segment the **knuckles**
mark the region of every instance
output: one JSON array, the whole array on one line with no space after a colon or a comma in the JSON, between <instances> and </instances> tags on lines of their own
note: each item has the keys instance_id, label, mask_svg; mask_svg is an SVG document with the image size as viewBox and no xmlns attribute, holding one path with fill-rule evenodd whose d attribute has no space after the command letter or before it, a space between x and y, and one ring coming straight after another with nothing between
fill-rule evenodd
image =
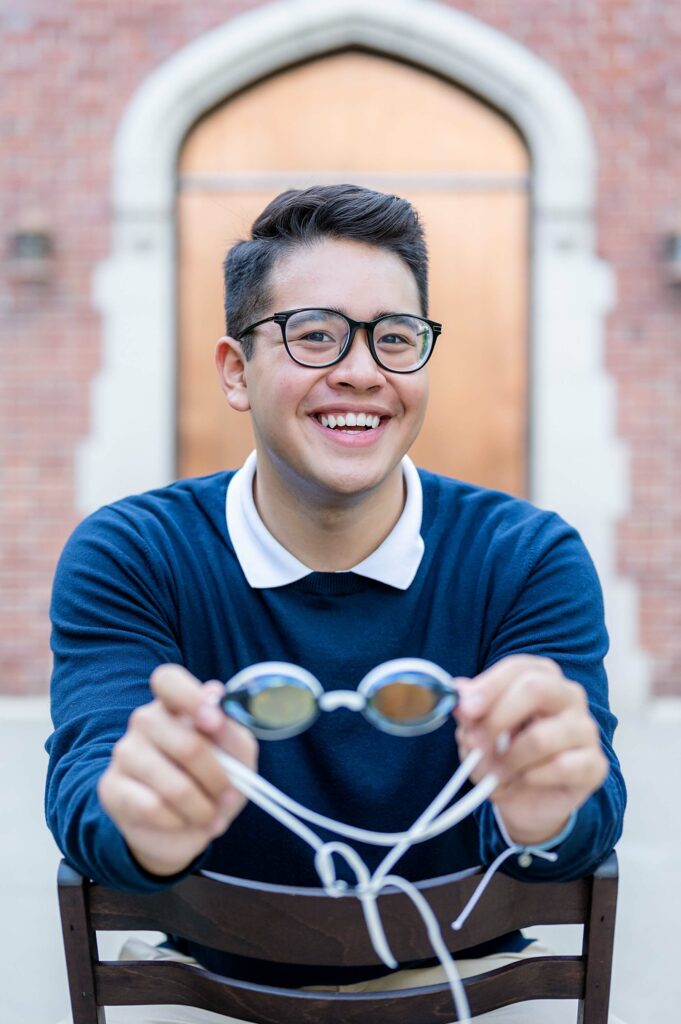
<instances>
[{"instance_id":1,"label":"knuckles","mask_svg":"<svg viewBox=\"0 0 681 1024\"><path fill-rule=\"evenodd\" d=\"M540 761L553 753L553 745L549 737L540 728L530 730L527 739L527 743L529 750L529 754L535 762Z\"/></svg>"},{"instance_id":2,"label":"knuckles","mask_svg":"<svg viewBox=\"0 0 681 1024\"><path fill-rule=\"evenodd\" d=\"M588 701L585 689L580 683L566 679L565 684L570 696L571 702L574 706L583 711L588 713Z\"/></svg>"},{"instance_id":3,"label":"knuckles","mask_svg":"<svg viewBox=\"0 0 681 1024\"><path fill-rule=\"evenodd\" d=\"M135 743L129 733L125 733L115 744L112 753L112 764L117 767L127 765L130 761L131 756L134 756L134 751Z\"/></svg>"},{"instance_id":4,"label":"knuckles","mask_svg":"<svg viewBox=\"0 0 681 1024\"><path fill-rule=\"evenodd\" d=\"M597 788L605 782L609 772L609 763L605 755L601 749L598 753L596 775L596 781L595 788Z\"/></svg>"},{"instance_id":5,"label":"knuckles","mask_svg":"<svg viewBox=\"0 0 681 1024\"><path fill-rule=\"evenodd\" d=\"M546 677L535 670L533 671L528 671L519 678L519 683L528 698L534 703L538 703L544 695L546 691L547 685Z\"/></svg>"},{"instance_id":6,"label":"knuckles","mask_svg":"<svg viewBox=\"0 0 681 1024\"><path fill-rule=\"evenodd\" d=\"M196 733L188 730L185 735L178 739L175 746L174 757L181 763L188 764L196 760L202 754L204 747L204 742L200 736Z\"/></svg>"},{"instance_id":7,"label":"knuckles","mask_svg":"<svg viewBox=\"0 0 681 1024\"><path fill-rule=\"evenodd\" d=\"M600 731L594 718L588 713L584 720L584 724L585 738L588 745L598 747L605 761L605 757L600 750Z\"/></svg>"},{"instance_id":8,"label":"knuckles","mask_svg":"<svg viewBox=\"0 0 681 1024\"><path fill-rule=\"evenodd\" d=\"M154 701L137 707L131 712L128 723L128 729L145 731L149 725L153 721L157 714L157 702Z\"/></svg>"},{"instance_id":9,"label":"knuckles","mask_svg":"<svg viewBox=\"0 0 681 1024\"><path fill-rule=\"evenodd\" d=\"M172 804L182 806L192 799L194 788L188 777L178 773L177 777L166 783L165 792L166 799Z\"/></svg>"}]
</instances>

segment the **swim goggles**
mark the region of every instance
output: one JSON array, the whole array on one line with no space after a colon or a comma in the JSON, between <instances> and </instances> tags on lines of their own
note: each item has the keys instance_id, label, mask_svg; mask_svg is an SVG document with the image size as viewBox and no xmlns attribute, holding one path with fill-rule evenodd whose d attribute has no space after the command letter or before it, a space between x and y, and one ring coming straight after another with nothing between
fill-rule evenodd
<instances>
[{"instance_id":1,"label":"swim goggles","mask_svg":"<svg viewBox=\"0 0 681 1024\"><path fill-rule=\"evenodd\" d=\"M324 690L318 679L305 669L285 662L263 662L245 668L231 679L220 702L225 713L247 727L258 739L286 739L307 730L323 712L344 708L359 712L372 724L384 732L406 737L424 734L438 728L449 716L458 703L458 694L452 678L446 671L430 661L417 658L401 658L384 663L366 674L356 690Z\"/></svg>"}]
</instances>

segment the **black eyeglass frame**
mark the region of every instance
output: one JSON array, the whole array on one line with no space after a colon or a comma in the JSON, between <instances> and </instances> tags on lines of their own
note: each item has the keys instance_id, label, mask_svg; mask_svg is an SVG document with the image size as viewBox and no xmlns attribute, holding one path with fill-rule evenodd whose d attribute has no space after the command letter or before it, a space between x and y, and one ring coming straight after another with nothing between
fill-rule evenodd
<instances>
[{"instance_id":1,"label":"black eyeglass frame","mask_svg":"<svg viewBox=\"0 0 681 1024\"><path fill-rule=\"evenodd\" d=\"M378 366L390 373L405 374L417 372L427 364L433 353L437 339L442 331L442 324L411 313L386 313L372 321L357 321L336 310L323 307L302 307L276 313L253 324L239 334L237 341L253 332L256 328L267 322L274 322L280 325L283 342L289 357L298 365L308 368L328 368L341 362L350 350L358 329L366 330L369 349L372 357ZM348 336L337 357L327 363L306 363L295 357L292 353L286 338L286 325L290 317L307 310L315 310L332 314L341 317L347 322L349 329ZM433 335L430 350L426 358L420 365L408 370L401 370L386 366L378 356L374 341L374 329L382 321L394 317L409 317L428 323Z\"/></svg>"}]
</instances>

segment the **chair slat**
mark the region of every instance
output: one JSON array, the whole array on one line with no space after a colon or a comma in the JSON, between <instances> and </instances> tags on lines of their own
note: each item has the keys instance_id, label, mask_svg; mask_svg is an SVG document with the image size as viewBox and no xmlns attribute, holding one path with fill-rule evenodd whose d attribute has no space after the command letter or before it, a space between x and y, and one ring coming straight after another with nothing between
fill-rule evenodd
<instances>
[{"instance_id":1,"label":"chair slat","mask_svg":"<svg viewBox=\"0 0 681 1024\"><path fill-rule=\"evenodd\" d=\"M89 893L92 925L99 930L123 929L158 930L178 935L218 950L275 962L342 966L371 965L380 963L372 948L359 902L353 895L331 900L320 890L270 886L259 889L233 878L226 882L202 875L193 875L167 891L141 895L122 893L92 884ZM418 885L437 915L446 943L453 952L482 943L496 936L519 928L544 924L568 924L584 922L588 910L591 884L587 879L566 883L524 883L500 874L494 878L462 930L456 933L450 927L481 879L481 872L462 880L454 875ZM380 912L392 950L399 961L431 958L433 953L422 922L408 896L398 891L383 894L379 899ZM287 936L297 935L294 948Z\"/></svg>"},{"instance_id":2,"label":"chair slat","mask_svg":"<svg viewBox=\"0 0 681 1024\"><path fill-rule=\"evenodd\" d=\"M161 1003L187 1005L263 1024L375 1024L412 1024L419 1019L444 1023L455 1019L450 988L445 984L390 993L346 994L309 992L256 985L224 978L194 966L170 961L101 963L96 969L98 1000L107 1005L143 1005ZM528 998L530 991L533 998L580 999L584 990L584 966L580 957L539 957L510 964L464 982L472 1013L479 1014Z\"/></svg>"}]
</instances>

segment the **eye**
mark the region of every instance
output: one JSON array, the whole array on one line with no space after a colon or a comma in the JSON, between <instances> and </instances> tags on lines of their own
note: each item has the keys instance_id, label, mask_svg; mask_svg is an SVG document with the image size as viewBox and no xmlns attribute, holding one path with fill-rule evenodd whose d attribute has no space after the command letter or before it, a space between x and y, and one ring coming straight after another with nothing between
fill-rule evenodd
<instances>
[{"instance_id":1,"label":"eye","mask_svg":"<svg viewBox=\"0 0 681 1024\"><path fill-rule=\"evenodd\" d=\"M414 346L415 342L413 338L408 336L395 334L394 333L381 336L378 340L378 344L382 345L386 345L390 347L400 346Z\"/></svg>"},{"instance_id":2,"label":"eye","mask_svg":"<svg viewBox=\"0 0 681 1024\"><path fill-rule=\"evenodd\" d=\"M286 340L291 345L307 349L326 347L342 344L347 331L347 323L343 318L333 313L322 310L311 309L298 312L290 317L286 325Z\"/></svg>"},{"instance_id":3,"label":"eye","mask_svg":"<svg viewBox=\"0 0 681 1024\"><path fill-rule=\"evenodd\" d=\"M319 330L315 331L312 331L302 335L297 339L299 342L322 343L335 343L335 339L326 332Z\"/></svg>"}]
</instances>

